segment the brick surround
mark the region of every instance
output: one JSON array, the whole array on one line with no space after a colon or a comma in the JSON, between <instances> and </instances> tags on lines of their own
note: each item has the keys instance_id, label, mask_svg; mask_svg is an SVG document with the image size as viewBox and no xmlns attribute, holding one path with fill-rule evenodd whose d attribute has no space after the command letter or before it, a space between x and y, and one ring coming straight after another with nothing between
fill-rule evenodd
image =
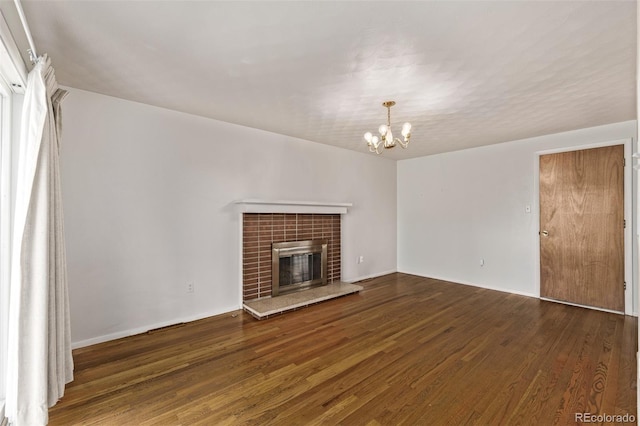
<instances>
[{"instance_id":1,"label":"brick surround","mask_svg":"<svg viewBox=\"0 0 640 426\"><path fill-rule=\"evenodd\" d=\"M340 281L341 259L341 249L340 214L306 214L272 213L243 213L243 301L251 300L270 296L272 291L271 268L272 255L271 246L273 242L300 241L324 238L328 240L327 255L328 282Z\"/></svg>"}]
</instances>

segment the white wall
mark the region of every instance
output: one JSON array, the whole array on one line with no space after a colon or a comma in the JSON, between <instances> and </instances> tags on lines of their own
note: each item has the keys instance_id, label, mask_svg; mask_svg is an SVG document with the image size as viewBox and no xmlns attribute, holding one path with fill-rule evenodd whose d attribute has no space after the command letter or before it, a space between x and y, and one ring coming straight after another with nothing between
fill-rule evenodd
<instances>
[{"instance_id":1,"label":"white wall","mask_svg":"<svg viewBox=\"0 0 640 426\"><path fill-rule=\"evenodd\" d=\"M538 250L536 200L536 152L568 147L574 147L636 137L636 120L626 122L425 157L398 162L398 271L516 293L537 296L538 292L536 255ZM532 213L524 212L527 205L532 206ZM480 266L480 259L485 260L485 266ZM633 313L638 311L634 302Z\"/></svg>"},{"instance_id":2,"label":"white wall","mask_svg":"<svg viewBox=\"0 0 640 426\"><path fill-rule=\"evenodd\" d=\"M339 202L352 202L353 206L343 218L343 280L352 280L396 271L396 162L369 154L353 152L280 135L69 88L71 93L63 105L63 138L61 165L72 325L72 339L76 347L143 331L148 329L239 309L239 222L233 201L246 198ZM186 293L186 281L195 281L195 293ZM358 255L365 256L365 263L355 264Z\"/></svg>"}]
</instances>

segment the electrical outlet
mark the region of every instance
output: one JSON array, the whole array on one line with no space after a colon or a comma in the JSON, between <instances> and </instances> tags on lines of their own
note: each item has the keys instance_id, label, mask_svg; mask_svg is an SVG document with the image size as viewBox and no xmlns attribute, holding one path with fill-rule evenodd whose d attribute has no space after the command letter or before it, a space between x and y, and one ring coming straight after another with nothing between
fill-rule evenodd
<instances>
[{"instance_id":1,"label":"electrical outlet","mask_svg":"<svg viewBox=\"0 0 640 426\"><path fill-rule=\"evenodd\" d=\"M194 293L195 289L195 286L193 281L188 281L187 284L187 293Z\"/></svg>"},{"instance_id":2,"label":"electrical outlet","mask_svg":"<svg viewBox=\"0 0 640 426\"><path fill-rule=\"evenodd\" d=\"M480 265L481 267L484 266L485 262L484 259L480 259Z\"/></svg>"},{"instance_id":3,"label":"electrical outlet","mask_svg":"<svg viewBox=\"0 0 640 426\"><path fill-rule=\"evenodd\" d=\"M357 260L358 265L359 264L364 262L364 256L360 255Z\"/></svg>"}]
</instances>

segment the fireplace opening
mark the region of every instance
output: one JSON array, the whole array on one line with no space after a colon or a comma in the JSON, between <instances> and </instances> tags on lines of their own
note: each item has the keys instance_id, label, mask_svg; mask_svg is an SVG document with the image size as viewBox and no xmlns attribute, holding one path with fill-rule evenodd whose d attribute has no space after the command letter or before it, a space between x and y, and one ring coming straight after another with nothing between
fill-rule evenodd
<instances>
[{"instance_id":1,"label":"fireplace opening","mask_svg":"<svg viewBox=\"0 0 640 426\"><path fill-rule=\"evenodd\" d=\"M272 243L272 296L276 296L327 284L327 249L328 241L324 239L277 243Z\"/></svg>"}]
</instances>

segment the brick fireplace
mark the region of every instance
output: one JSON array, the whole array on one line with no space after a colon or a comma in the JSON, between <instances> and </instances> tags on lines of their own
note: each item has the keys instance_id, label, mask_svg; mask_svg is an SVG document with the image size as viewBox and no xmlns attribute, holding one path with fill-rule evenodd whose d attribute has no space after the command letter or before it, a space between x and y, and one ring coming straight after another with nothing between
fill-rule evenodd
<instances>
[{"instance_id":1,"label":"brick fireplace","mask_svg":"<svg viewBox=\"0 0 640 426\"><path fill-rule=\"evenodd\" d=\"M328 240L327 253L327 283L340 281L341 261L341 214L289 213L242 213L242 262L243 266L242 289L243 301L252 300L271 296L272 288L272 243L278 243L288 241L300 241L322 239Z\"/></svg>"}]
</instances>

